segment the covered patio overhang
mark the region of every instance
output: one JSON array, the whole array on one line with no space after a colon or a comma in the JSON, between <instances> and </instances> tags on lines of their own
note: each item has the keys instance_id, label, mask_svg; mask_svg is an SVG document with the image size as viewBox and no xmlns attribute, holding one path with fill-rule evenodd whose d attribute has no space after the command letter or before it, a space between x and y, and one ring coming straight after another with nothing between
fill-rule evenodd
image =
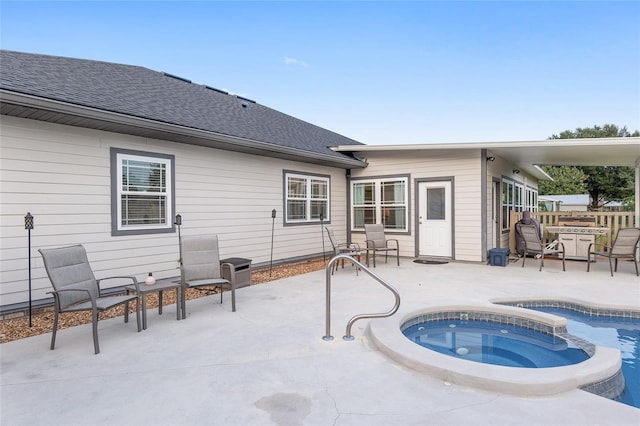
<instances>
[{"instance_id":1,"label":"covered patio overhang","mask_svg":"<svg viewBox=\"0 0 640 426\"><path fill-rule=\"evenodd\" d=\"M532 176L542 180L549 178L539 166L546 165L602 166L626 166L635 168L635 223L640 224L640 137L618 137L616 138L569 139L558 139L535 141L479 142L436 144L388 145L340 146L332 148L340 152L350 152L358 156L366 156L367 152L431 150L485 150L508 161Z\"/></svg>"}]
</instances>

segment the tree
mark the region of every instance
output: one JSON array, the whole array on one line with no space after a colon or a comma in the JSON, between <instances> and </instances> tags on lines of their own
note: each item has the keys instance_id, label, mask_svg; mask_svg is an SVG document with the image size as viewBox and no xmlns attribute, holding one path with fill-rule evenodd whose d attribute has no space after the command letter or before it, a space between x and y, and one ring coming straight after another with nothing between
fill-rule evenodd
<instances>
[{"instance_id":1,"label":"tree","mask_svg":"<svg viewBox=\"0 0 640 426\"><path fill-rule=\"evenodd\" d=\"M584 194L587 190L586 181L588 177L583 171L576 167L570 166L544 166L545 172L554 179L551 181L540 181L538 189L540 194L549 195Z\"/></svg>"},{"instance_id":2,"label":"tree","mask_svg":"<svg viewBox=\"0 0 640 426\"><path fill-rule=\"evenodd\" d=\"M617 201L629 203L633 203L634 189L634 170L630 167L601 166L603 167L585 166L545 166L544 170L555 179L554 173L560 178L557 184L551 183L548 188L555 194L568 194L583 193L583 191L575 192L575 190L583 187L589 193L591 202L590 209L595 210L612 201ZM640 130L630 133L625 126L620 128L613 124L606 124L601 127L596 125L591 128L578 128L574 131L566 130L557 135L553 135L548 139L602 138L611 137L631 137L640 136ZM571 176L577 178L577 182L569 183ZM581 172L586 177L582 178L577 172L571 168ZM546 189L543 184L542 189Z\"/></svg>"}]
</instances>

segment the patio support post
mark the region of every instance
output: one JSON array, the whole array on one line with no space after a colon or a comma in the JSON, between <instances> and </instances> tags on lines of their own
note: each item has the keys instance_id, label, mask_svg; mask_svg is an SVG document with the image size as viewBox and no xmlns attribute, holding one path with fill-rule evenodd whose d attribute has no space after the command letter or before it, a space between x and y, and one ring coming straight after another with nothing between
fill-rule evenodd
<instances>
[{"instance_id":1,"label":"patio support post","mask_svg":"<svg viewBox=\"0 0 640 426\"><path fill-rule=\"evenodd\" d=\"M636 187L635 185L636 192L635 197L636 213L636 221L635 226L640 229L640 159L636 164ZM640 251L636 251L636 260L640 262Z\"/></svg>"}]
</instances>

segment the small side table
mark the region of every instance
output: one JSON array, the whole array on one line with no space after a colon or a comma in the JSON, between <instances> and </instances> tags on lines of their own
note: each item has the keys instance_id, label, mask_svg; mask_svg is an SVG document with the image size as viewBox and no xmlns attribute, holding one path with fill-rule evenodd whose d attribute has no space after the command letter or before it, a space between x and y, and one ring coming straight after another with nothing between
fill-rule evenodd
<instances>
[{"instance_id":1,"label":"small side table","mask_svg":"<svg viewBox=\"0 0 640 426\"><path fill-rule=\"evenodd\" d=\"M160 316L162 313L163 301L162 303L163 295L163 291L170 290L176 290L176 316L177 320L180 320L180 293L181 285L182 284L166 280L157 280L154 285L146 285L144 282L138 283L140 301L142 309L142 328L147 329L146 297L148 293L158 292L159 305L158 310ZM126 294L130 294L130 292L136 292L136 287L132 285L125 286Z\"/></svg>"}]
</instances>

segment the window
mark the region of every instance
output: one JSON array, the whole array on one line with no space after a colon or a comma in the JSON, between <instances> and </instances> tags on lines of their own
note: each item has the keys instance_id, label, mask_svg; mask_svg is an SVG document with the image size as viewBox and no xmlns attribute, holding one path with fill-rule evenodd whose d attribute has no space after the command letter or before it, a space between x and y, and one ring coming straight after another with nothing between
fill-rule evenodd
<instances>
[{"instance_id":1,"label":"window","mask_svg":"<svg viewBox=\"0 0 640 426\"><path fill-rule=\"evenodd\" d=\"M510 212L514 207L514 183L511 181L503 179L502 184L502 230L509 230L510 218Z\"/></svg>"},{"instance_id":2,"label":"window","mask_svg":"<svg viewBox=\"0 0 640 426\"><path fill-rule=\"evenodd\" d=\"M446 220L446 193L444 188L427 188L427 198L428 202L427 211L427 220L433 221L434 220Z\"/></svg>"},{"instance_id":3,"label":"window","mask_svg":"<svg viewBox=\"0 0 640 426\"><path fill-rule=\"evenodd\" d=\"M308 175L290 172L285 172L285 194L286 192L285 213L286 223L291 224L298 223L319 222L322 216L323 221L329 221L330 217L329 198L330 178L326 176L318 176Z\"/></svg>"},{"instance_id":4,"label":"window","mask_svg":"<svg viewBox=\"0 0 640 426\"><path fill-rule=\"evenodd\" d=\"M119 235L168 232L173 232L174 190L174 157L169 155L147 153L134 151L111 149L112 197L112 235Z\"/></svg>"},{"instance_id":5,"label":"window","mask_svg":"<svg viewBox=\"0 0 640 426\"><path fill-rule=\"evenodd\" d=\"M529 211L538 211L538 192L536 188L527 187L526 190L526 195L527 199L526 210Z\"/></svg>"},{"instance_id":6,"label":"window","mask_svg":"<svg viewBox=\"0 0 640 426\"><path fill-rule=\"evenodd\" d=\"M517 212L528 211L538 211L538 206L537 202L538 194L536 188L526 187L519 183L515 183L511 180L503 179L502 182L502 228L505 232L510 229L510 213L512 210Z\"/></svg>"},{"instance_id":7,"label":"window","mask_svg":"<svg viewBox=\"0 0 640 426\"><path fill-rule=\"evenodd\" d=\"M518 183L516 183L514 189L514 210L518 212L522 212L523 210L524 197L523 196L523 189L524 189L522 185Z\"/></svg>"},{"instance_id":8,"label":"window","mask_svg":"<svg viewBox=\"0 0 640 426\"><path fill-rule=\"evenodd\" d=\"M352 208L352 229L357 230L363 230L365 224L379 223L383 224L385 229L393 231L408 231L407 225L408 221L408 177L390 178L353 181L351 190Z\"/></svg>"}]
</instances>

